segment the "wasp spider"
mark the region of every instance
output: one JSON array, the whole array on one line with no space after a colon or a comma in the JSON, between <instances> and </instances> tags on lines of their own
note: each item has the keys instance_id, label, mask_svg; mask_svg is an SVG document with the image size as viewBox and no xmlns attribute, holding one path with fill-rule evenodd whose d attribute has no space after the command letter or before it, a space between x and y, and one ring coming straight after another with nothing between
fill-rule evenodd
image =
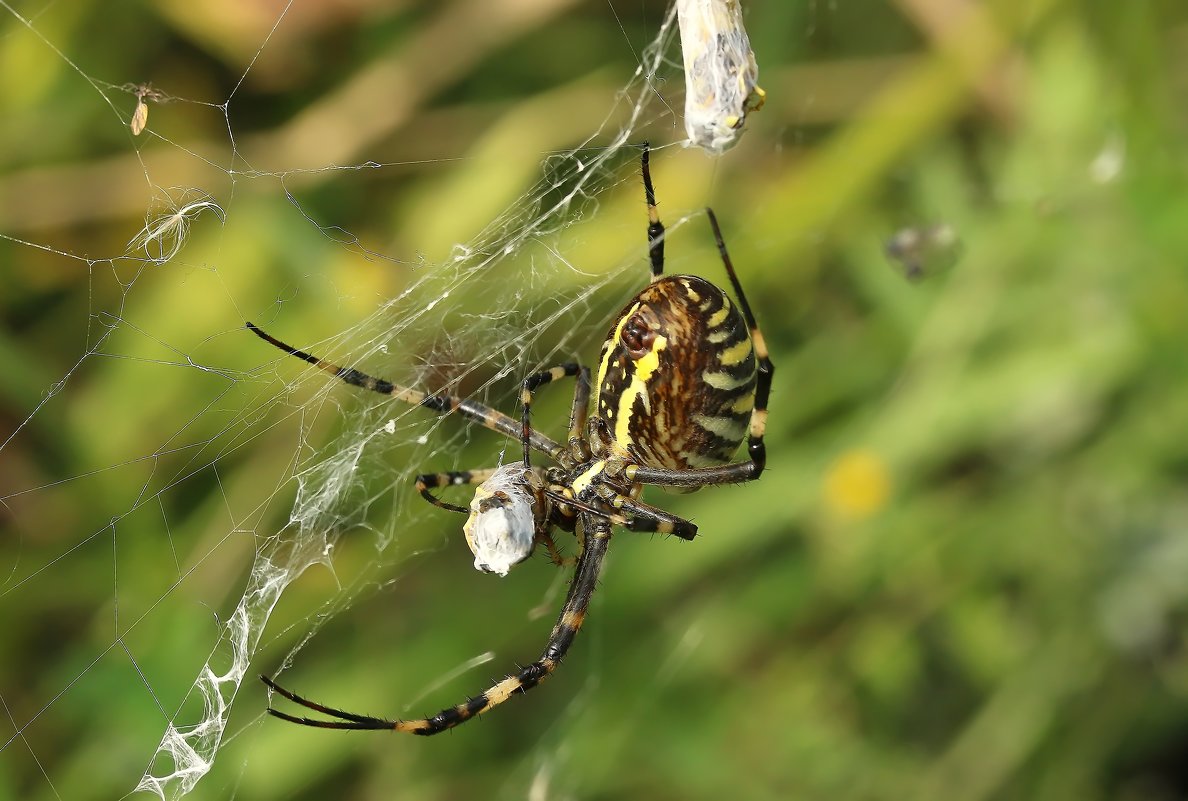
<instances>
[{"instance_id":1,"label":"wasp spider","mask_svg":"<svg viewBox=\"0 0 1188 801\"><path fill-rule=\"evenodd\" d=\"M687 489L757 479L765 468L764 435L772 368L763 339L734 270L712 209L707 215L738 305L720 288L698 276L664 276L664 228L658 216L646 145L641 160L647 208L651 281L617 316L601 349L592 404L589 368L567 363L524 379L520 421L474 401L445 394L428 394L327 362L283 343L249 322L246 326L265 341L347 383L443 414L455 413L523 443L523 461L496 468L420 475L415 480L420 494L437 507L470 514L464 530L479 569L504 575L541 543L559 560L550 533L554 527L576 533L580 545L574 575L564 606L540 657L467 701L423 719L391 720L349 713L305 699L262 676L268 687L296 704L329 716L331 720L297 717L269 707L271 715L300 725L347 730L392 730L430 736L459 725L538 685L556 669L582 626L615 526L638 532L661 532L692 540L698 528L692 523L639 500L644 484ZM536 389L567 376L577 379L566 442L560 443L530 426L530 406ZM465 484L478 484L469 510L439 500L430 490ZM730 462L745 436L748 442L748 459ZM530 463L533 450L553 462L548 468Z\"/></svg>"}]
</instances>

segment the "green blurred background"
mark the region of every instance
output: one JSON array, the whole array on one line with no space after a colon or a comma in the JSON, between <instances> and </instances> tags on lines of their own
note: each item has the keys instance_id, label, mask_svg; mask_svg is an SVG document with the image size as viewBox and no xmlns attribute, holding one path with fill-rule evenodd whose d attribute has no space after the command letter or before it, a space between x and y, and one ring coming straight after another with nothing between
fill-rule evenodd
<instances>
[{"instance_id":1,"label":"green blurred background","mask_svg":"<svg viewBox=\"0 0 1188 801\"><path fill-rule=\"evenodd\" d=\"M223 750L192 798L1121 799L1188 799L1188 191L1188 6L1179 1L755 0L746 9L767 100L737 147L718 160L679 147L682 88L675 46L630 140L651 139L661 210L672 226L669 268L723 280L700 208L714 206L777 363L769 430L770 471L757 484L648 498L700 524L696 543L620 535L584 631L562 670L540 689L453 733L429 739L307 730L267 718L255 672L271 671L312 632L281 680L306 695L353 711L391 716L432 712L473 692L542 646L565 579L539 556L502 581L473 572L454 517L409 498L409 472L495 463L500 440L452 421L401 418L403 440L361 461L357 511L325 524L337 544L332 569L313 567L285 592L233 705ZM256 553L283 542L299 469L322 464L387 410L275 356L239 328L252 318L297 344L365 356L369 370L462 389L513 410L516 380L550 356L594 358L610 316L645 278L644 215L632 149L607 160L596 197L490 276L470 273L437 316L413 295L388 313L415 321L380 354L347 331L421 278L439 301L453 243L470 241L533 190L545 162L574 147L610 145L617 121L595 136L665 17L665 3L648 0L342 0L332 3L213 0L4 2L0 17L0 277L0 799L118 799L136 786L168 721L194 722L202 701L185 696L243 590ZM222 207L194 214L185 247L166 265L121 256L147 216L197 197L197 187ZM897 230L950 225L961 247L925 262L927 277L913 282L883 248ZM167 97L149 104L148 131L132 137L133 84L149 82ZM576 299L514 359L517 324ZM542 426L564 415L564 390L540 404ZM455 670L489 648L491 662Z\"/></svg>"}]
</instances>

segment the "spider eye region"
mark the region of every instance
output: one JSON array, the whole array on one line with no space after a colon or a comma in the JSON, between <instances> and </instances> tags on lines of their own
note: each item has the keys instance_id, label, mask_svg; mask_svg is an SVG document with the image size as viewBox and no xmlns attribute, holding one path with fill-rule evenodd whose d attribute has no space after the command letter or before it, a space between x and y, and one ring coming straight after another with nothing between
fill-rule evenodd
<instances>
[{"instance_id":1,"label":"spider eye region","mask_svg":"<svg viewBox=\"0 0 1188 801\"><path fill-rule=\"evenodd\" d=\"M530 556L534 548L538 521L545 513L534 489L532 473L520 462L499 467L495 473L478 487L470 504L470 515L464 527L466 540L475 557L474 567L481 571L506 576L512 567Z\"/></svg>"}]
</instances>

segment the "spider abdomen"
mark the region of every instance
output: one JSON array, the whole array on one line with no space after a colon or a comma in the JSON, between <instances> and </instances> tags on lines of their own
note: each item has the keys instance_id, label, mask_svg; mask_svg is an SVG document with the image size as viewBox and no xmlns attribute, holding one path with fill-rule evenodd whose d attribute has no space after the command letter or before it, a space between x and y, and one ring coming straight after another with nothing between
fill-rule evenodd
<instances>
[{"instance_id":1,"label":"spider abdomen","mask_svg":"<svg viewBox=\"0 0 1188 801\"><path fill-rule=\"evenodd\" d=\"M742 314L722 289L697 276L677 275L655 280L627 304L611 328L601 352L593 414L606 423L616 455L640 464L677 470L728 464L746 435L755 398L756 360L750 333Z\"/></svg>"}]
</instances>

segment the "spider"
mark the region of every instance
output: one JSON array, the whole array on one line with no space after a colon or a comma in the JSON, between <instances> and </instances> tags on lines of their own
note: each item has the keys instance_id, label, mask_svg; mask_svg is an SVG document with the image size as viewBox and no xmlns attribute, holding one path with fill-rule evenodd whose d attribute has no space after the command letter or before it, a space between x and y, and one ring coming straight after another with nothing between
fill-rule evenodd
<instances>
[{"instance_id":1,"label":"spider","mask_svg":"<svg viewBox=\"0 0 1188 801\"><path fill-rule=\"evenodd\" d=\"M542 543L560 564L550 533L555 526L576 534L579 544L574 574L563 608L540 657L480 693L429 718L393 720L355 714L310 701L261 676L268 688L297 704L332 718L328 720L294 716L269 707L271 715L304 726L350 730L391 730L429 736L457 726L538 685L558 667L582 626L615 526L638 532L659 532L691 541L697 532L696 524L638 500L645 484L688 490L757 479L766 465L764 435L773 367L761 334L732 265L714 212L706 211L719 252L738 302L734 305L723 290L703 278L687 275L664 276L664 227L658 215L646 144L640 161L649 219L647 234L652 281L617 316L601 349L592 405L590 369L570 362L529 376L522 383L520 420L470 400L446 394L429 394L330 363L285 344L249 322L246 327L270 344L350 384L443 414L454 413L523 443L523 460L496 468L417 475L416 488L427 501L443 509L470 514L464 529L478 569L503 575ZM577 379L566 442L561 444L529 425L534 391L561 378ZM478 485L468 510L440 500L431 491L449 486ZM730 462L746 434L749 457L743 462ZM547 456L555 464L545 468L530 463L533 450Z\"/></svg>"}]
</instances>

